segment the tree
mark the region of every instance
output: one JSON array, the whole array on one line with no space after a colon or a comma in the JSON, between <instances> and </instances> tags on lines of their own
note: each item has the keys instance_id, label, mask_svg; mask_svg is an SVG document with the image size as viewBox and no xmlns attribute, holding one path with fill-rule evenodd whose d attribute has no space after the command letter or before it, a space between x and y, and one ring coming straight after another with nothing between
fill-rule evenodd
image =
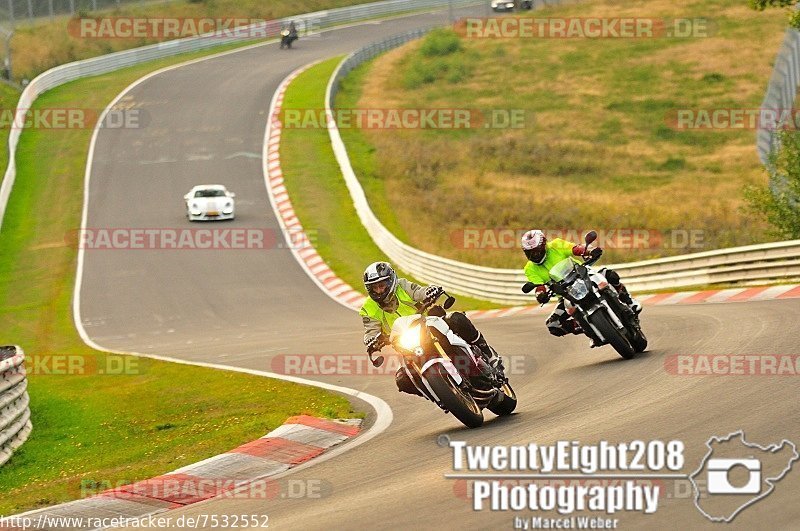
<instances>
[{"instance_id":1,"label":"tree","mask_svg":"<svg viewBox=\"0 0 800 531\"><path fill-rule=\"evenodd\" d=\"M773 226L775 235L792 239L800 239L800 133L796 130L783 129L776 134L780 149L773 149L766 168L770 177L770 186L759 186L751 185L745 188L745 198L751 211L767 220Z\"/></svg>"},{"instance_id":2,"label":"tree","mask_svg":"<svg viewBox=\"0 0 800 531\"><path fill-rule=\"evenodd\" d=\"M748 0L751 8L759 11L763 11L768 8L780 7L783 8L794 8L789 11L789 25L796 29L800 29L800 12L795 7L800 4L800 0Z\"/></svg>"}]
</instances>

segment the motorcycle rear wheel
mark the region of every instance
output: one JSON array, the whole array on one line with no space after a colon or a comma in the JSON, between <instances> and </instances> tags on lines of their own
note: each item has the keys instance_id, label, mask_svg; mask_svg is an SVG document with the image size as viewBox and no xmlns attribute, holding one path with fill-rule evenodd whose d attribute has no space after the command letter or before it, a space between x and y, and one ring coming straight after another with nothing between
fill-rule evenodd
<instances>
[{"instance_id":1,"label":"motorcycle rear wheel","mask_svg":"<svg viewBox=\"0 0 800 531\"><path fill-rule=\"evenodd\" d=\"M646 350L648 345L648 341L645 335L641 329L638 329L634 338L631 343L636 353L641 353Z\"/></svg>"},{"instance_id":2,"label":"motorcycle rear wheel","mask_svg":"<svg viewBox=\"0 0 800 531\"><path fill-rule=\"evenodd\" d=\"M500 402L494 405L487 407L491 412L499 416L506 416L511 414L515 410L517 403L516 393L507 381L501 388L502 398Z\"/></svg>"}]
</instances>

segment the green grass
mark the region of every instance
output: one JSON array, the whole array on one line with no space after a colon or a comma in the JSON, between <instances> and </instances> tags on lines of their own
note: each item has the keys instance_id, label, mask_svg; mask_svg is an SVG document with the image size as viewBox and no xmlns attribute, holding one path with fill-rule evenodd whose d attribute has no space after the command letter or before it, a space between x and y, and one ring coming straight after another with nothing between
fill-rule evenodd
<instances>
[{"instance_id":1,"label":"green grass","mask_svg":"<svg viewBox=\"0 0 800 531\"><path fill-rule=\"evenodd\" d=\"M376 149L368 140L360 128L349 128L341 127L340 134L347 150L350 161L356 175L365 191L367 197L378 199L370 202L370 206L389 231L397 237L404 241L408 241L408 235L405 228L397 222L396 218L392 213L393 205L385 200L385 180L378 175L378 166L375 153ZM342 80L335 103L336 107L340 109L356 109L361 95L361 89L369 63L361 65L352 71Z\"/></svg>"},{"instance_id":2,"label":"green grass","mask_svg":"<svg viewBox=\"0 0 800 531\"><path fill-rule=\"evenodd\" d=\"M343 130L356 172L378 217L404 242L434 254L481 265L510 268L523 266L519 249L467 249L454 244L450 235L466 227L490 229L588 229L705 230L705 250L770 241L767 224L743 212L742 186L766 182L767 176L757 157L753 130L686 131L676 129L670 119L678 109L752 109L760 106L787 23L783 12L755 13L739 0L692 0L680 4L666 0L634 0L622 4L608 0L594 0L554 7L522 17L590 17L711 18L714 27L710 37L635 39L459 39L454 32L440 31L362 66L345 79L337 106L364 108L512 109L524 112L524 128L475 128L463 130ZM626 262L686 253L694 249L607 249L606 262ZM415 231L415 227L437 227L436 231Z\"/></svg>"},{"instance_id":3,"label":"green grass","mask_svg":"<svg viewBox=\"0 0 800 531\"><path fill-rule=\"evenodd\" d=\"M320 389L242 374L133 358L130 374L36 374L31 362L47 355L72 356L102 367L119 358L91 350L80 340L73 326L71 309L77 250L64 242L66 233L80 225L84 172L91 130L24 130L17 153L18 175L0 235L0 334L3 343L19 343L27 352L33 429L31 437L0 472L0 514L7 514L74 499L81 495L81 485L90 482L105 484L146 479L225 451L263 435L292 415L306 413L319 416L354 417L348 400ZM110 74L77 81L49 91L38 99L34 107L72 107L101 109L132 81L159 67L202 55L193 54L140 65Z\"/></svg>"},{"instance_id":4,"label":"green grass","mask_svg":"<svg viewBox=\"0 0 800 531\"><path fill-rule=\"evenodd\" d=\"M20 91L15 88L0 82L0 109L4 114L4 120L13 113L20 96ZM5 172L8 162L9 157L7 140L8 135L8 131L0 128L3 145L0 149L0 171ZM3 177L0 177L1 182Z\"/></svg>"},{"instance_id":5,"label":"green grass","mask_svg":"<svg viewBox=\"0 0 800 531\"><path fill-rule=\"evenodd\" d=\"M361 223L356 212L332 150L327 130L323 128L283 128L281 140L281 164L286 186L296 214L307 231L316 230L320 233L315 248L337 275L355 289L363 291L362 277L365 266L374 261L388 259L375 244ZM335 58L323 62L309 69L292 82L286 93L283 105L285 109L324 109L324 99L327 82L341 58ZM458 297L458 308L471 308L480 309L497 307L497 305L464 297Z\"/></svg>"}]
</instances>

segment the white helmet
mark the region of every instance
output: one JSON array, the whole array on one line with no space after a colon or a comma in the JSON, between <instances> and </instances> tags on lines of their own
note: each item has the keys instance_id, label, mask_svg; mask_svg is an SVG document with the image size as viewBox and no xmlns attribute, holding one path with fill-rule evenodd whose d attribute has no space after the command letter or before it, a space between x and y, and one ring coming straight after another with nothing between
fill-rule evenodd
<instances>
[{"instance_id":1,"label":"white helmet","mask_svg":"<svg viewBox=\"0 0 800 531\"><path fill-rule=\"evenodd\" d=\"M389 263L385 262L376 262L369 265L364 272L363 280L369 296L376 302L382 304L393 296L397 285L397 275Z\"/></svg>"},{"instance_id":2,"label":"white helmet","mask_svg":"<svg viewBox=\"0 0 800 531\"><path fill-rule=\"evenodd\" d=\"M531 230L522 235L521 245L526 257L532 262L536 264L542 264L546 257L547 248L546 247L547 240L544 234L541 230Z\"/></svg>"}]
</instances>

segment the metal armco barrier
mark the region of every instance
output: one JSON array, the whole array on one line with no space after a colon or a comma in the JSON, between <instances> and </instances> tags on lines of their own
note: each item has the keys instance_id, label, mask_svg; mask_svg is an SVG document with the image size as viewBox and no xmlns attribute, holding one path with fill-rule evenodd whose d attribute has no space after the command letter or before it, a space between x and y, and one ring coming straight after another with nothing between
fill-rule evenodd
<instances>
[{"instance_id":1,"label":"metal armco barrier","mask_svg":"<svg viewBox=\"0 0 800 531\"><path fill-rule=\"evenodd\" d=\"M19 448L27 439L32 429L30 420L29 399L27 391L27 382L24 364L24 351L18 346L0 346L0 466L9 460L15 450Z\"/></svg>"},{"instance_id":2,"label":"metal armco barrier","mask_svg":"<svg viewBox=\"0 0 800 531\"><path fill-rule=\"evenodd\" d=\"M31 107L38 96L50 89L77 79L99 75L152 60L206 49L240 40L253 39L253 35L262 27L265 37L277 36L282 25L291 21L298 23L298 27L309 27L313 30L330 28L340 25L423 10L462 7L484 3L476 0L389 0L287 17L277 21L270 21L232 30L228 33L217 33L169 41L66 64L51 69L37 76L24 90L17 105L17 116L20 122L24 123L24 112ZM16 175L15 151L23 128L11 128L9 136L9 163L0 190L0 229Z\"/></svg>"},{"instance_id":3,"label":"metal armco barrier","mask_svg":"<svg viewBox=\"0 0 800 531\"><path fill-rule=\"evenodd\" d=\"M800 32L790 27L786 32L784 40L774 63L773 71L761 109L780 111L793 109L798 87L800 83ZM766 164L774 144L775 130L763 127L764 123L759 123L760 127L757 132L757 149L761 163Z\"/></svg>"},{"instance_id":4,"label":"metal armco barrier","mask_svg":"<svg viewBox=\"0 0 800 531\"><path fill-rule=\"evenodd\" d=\"M503 269L483 267L437 256L414 248L402 242L383 225L371 209L363 189L353 170L343 141L334 121L329 119L328 129L333 149L360 220L376 244L399 268L412 274L421 281L441 285L455 293L507 304L531 304L534 297L522 293L520 289L526 280L521 269ZM750 283L800 279L800 240L719 250L625 264L607 266L619 271L627 287L634 291L669 289L723 283ZM326 94L326 111L331 111L341 79L356 67L383 52L420 37L430 30L420 30L397 35L365 47L345 58L331 77Z\"/></svg>"}]
</instances>

